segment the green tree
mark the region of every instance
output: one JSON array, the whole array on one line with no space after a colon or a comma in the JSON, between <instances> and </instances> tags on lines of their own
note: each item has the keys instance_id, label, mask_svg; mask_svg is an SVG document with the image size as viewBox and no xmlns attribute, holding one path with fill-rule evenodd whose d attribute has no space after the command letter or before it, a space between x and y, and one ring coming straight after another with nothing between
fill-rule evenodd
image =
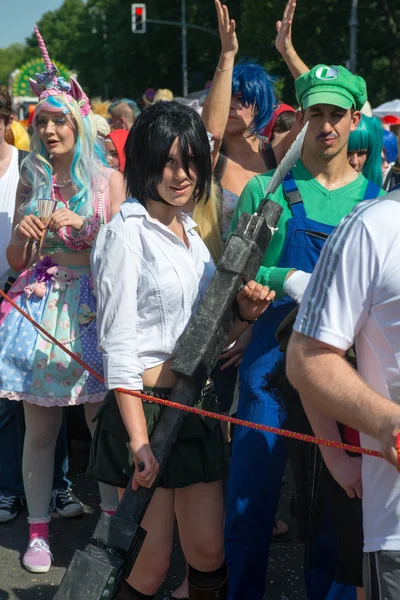
<instances>
[{"instance_id":1,"label":"green tree","mask_svg":"<svg viewBox=\"0 0 400 600\"><path fill-rule=\"evenodd\" d=\"M166 87L172 89L176 95L182 92L181 55L181 29L176 26L148 23L146 34L133 34L131 30L131 0L108 0L103 4L106 17L107 40L103 72L107 74L111 96L125 95L135 97L141 94L146 87ZM188 44L188 60L191 91L203 87L206 80L212 76L215 65L216 56L219 51L219 39L207 33L189 29L187 34ZM148 19L181 21L180 2L168 4L160 0L149 0L146 4ZM204 3L198 3L188 0L187 6L188 21L216 30L213 3L204 10ZM90 76L89 86L98 94L103 85L96 89L93 68L90 75L86 67L81 71L85 78ZM84 61L86 57L81 57L80 64ZM88 3L88 11L90 6L97 3ZM96 76L101 75L96 68ZM99 37L98 42L101 46L102 41Z\"/></svg>"},{"instance_id":2,"label":"green tree","mask_svg":"<svg viewBox=\"0 0 400 600\"><path fill-rule=\"evenodd\" d=\"M399 3L392 0L360 0L358 12L359 27L358 36L358 74L366 78L371 104L375 106L398 95L398 75L400 64L400 10ZM350 36L349 37L350 0L326 0L322 3L317 3L313 0L299 0L296 10L294 26L294 44L302 59L311 67L319 63L346 65L349 58ZM274 48L275 24L282 16L285 0L242 0L241 26L238 33L241 51L256 57L275 74L281 77L283 82L282 96L286 101L295 102L294 85L288 69Z\"/></svg>"},{"instance_id":3,"label":"green tree","mask_svg":"<svg viewBox=\"0 0 400 600\"><path fill-rule=\"evenodd\" d=\"M85 8L85 3L81 0L65 0L61 7L53 11L49 11L45 13L37 24L41 34L44 39L51 58L54 60L58 60L74 71L78 65L75 62L75 49L77 45L84 43L79 31L79 26L84 14ZM26 41L26 49L25 60L40 56L40 52L35 34L33 33Z\"/></svg>"},{"instance_id":4,"label":"green tree","mask_svg":"<svg viewBox=\"0 0 400 600\"><path fill-rule=\"evenodd\" d=\"M26 50L24 44L11 44L8 48L0 49L0 85L8 85L8 80L11 73L19 66L23 63L24 58Z\"/></svg>"},{"instance_id":5,"label":"green tree","mask_svg":"<svg viewBox=\"0 0 400 600\"><path fill-rule=\"evenodd\" d=\"M131 0L65 0L59 9L45 13L38 24L52 57L59 60L72 70L77 72L79 80L91 95L139 98L146 87L168 87L178 96L182 91L181 54L181 31L179 27L148 23L146 35L133 34L131 30ZM398 95L398 76L400 65L400 5L398 0L359 0L359 34L358 71L367 81L371 105L376 105ZM349 57L349 36L350 0L324 0L323 4L311 0L298 0L294 28L294 43L303 60L310 66L320 62L331 64L345 64ZM257 60L276 76L279 93L285 101L295 103L294 82L286 66L274 47L276 21L281 18L286 0L227 0L231 16L236 20L240 49L240 57L250 57ZM188 52L189 92L203 88L205 81L212 78L220 50L219 40L209 34L188 28ZM11 71L25 61L40 55L36 40L33 34L24 46L14 45L0 52L0 81L6 82ZM188 22L216 30L216 18L213 0L186 0ZM162 0L146 0L148 19L181 21L181 4L179 0L169 3Z\"/></svg>"}]
</instances>

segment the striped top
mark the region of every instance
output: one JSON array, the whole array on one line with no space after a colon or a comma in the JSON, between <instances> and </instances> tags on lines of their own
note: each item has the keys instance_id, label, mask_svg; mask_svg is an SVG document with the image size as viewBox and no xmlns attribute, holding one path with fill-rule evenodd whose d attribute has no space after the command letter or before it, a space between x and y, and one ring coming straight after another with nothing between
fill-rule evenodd
<instances>
[{"instance_id":1,"label":"striped top","mask_svg":"<svg viewBox=\"0 0 400 600\"><path fill-rule=\"evenodd\" d=\"M391 193L380 199L361 203L341 223L326 243L304 296L294 328L297 332L344 351L355 343L359 373L366 383L380 395L400 405L400 191ZM400 477L396 469L385 460L378 460L372 457L363 457L362 471L364 531L364 552L400 551ZM331 392L341 391L351 392L344 380L338 380L334 373L326 372ZM380 451L380 441L361 433L361 446Z\"/></svg>"}]
</instances>

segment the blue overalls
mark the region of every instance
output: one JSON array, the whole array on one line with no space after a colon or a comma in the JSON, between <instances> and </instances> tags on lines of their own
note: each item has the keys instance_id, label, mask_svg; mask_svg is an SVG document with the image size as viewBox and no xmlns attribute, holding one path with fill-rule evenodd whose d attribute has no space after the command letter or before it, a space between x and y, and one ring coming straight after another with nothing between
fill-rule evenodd
<instances>
[{"instance_id":1,"label":"blue overalls","mask_svg":"<svg viewBox=\"0 0 400 600\"><path fill-rule=\"evenodd\" d=\"M273 525L280 497L281 482L287 459L286 441L283 437L238 426L234 433L230 471L227 487L225 538L226 559L229 567L229 600L262 600L265 592L269 550ZM285 423L285 414L273 396L263 390L264 377L271 371L282 356L275 335L278 326L296 305L288 295L274 303L254 325L252 338L239 370L240 380L240 399L237 414L238 418L282 428ZM293 177L290 172L283 183L286 196L294 216L288 220L286 237L278 266L311 272L315 266L327 236L333 231L334 227L307 218L303 202ZM326 569L319 564L317 575L313 568L309 578L305 573L308 600L326 600L328 594L329 600L355 600L355 588L351 586L332 586L334 575L334 565ZM363 200L377 197L381 188L369 182Z\"/></svg>"}]
</instances>

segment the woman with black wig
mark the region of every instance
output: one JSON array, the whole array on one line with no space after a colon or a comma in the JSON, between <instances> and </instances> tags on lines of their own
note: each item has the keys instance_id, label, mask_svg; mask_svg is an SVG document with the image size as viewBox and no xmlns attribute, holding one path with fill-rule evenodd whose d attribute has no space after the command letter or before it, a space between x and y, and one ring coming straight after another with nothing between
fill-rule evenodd
<instances>
[{"instance_id":1,"label":"woman with black wig","mask_svg":"<svg viewBox=\"0 0 400 600\"><path fill-rule=\"evenodd\" d=\"M125 175L129 199L110 223L102 228L93 249L92 262L97 287L99 346L103 356L106 385L109 390L122 388L167 398L176 380L170 367L181 336L214 274L214 265L207 249L194 229L197 224L180 210L190 199L197 203L204 195L209 196L212 175L210 147L206 131L198 114L190 108L173 102L159 102L146 110L136 120L127 138ZM131 574L119 593L119 600L153 598L166 576L171 554L175 510L182 548L189 566L189 599L227 598L227 568L224 561L222 476L223 472L223 440L218 422L192 415L186 417L165 469L160 473L148 439L164 408L120 392L109 395L99 423L95 463L96 478L124 488L134 470L133 488L151 487L157 478L157 488L142 524L148 534ZM275 293L250 281L237 296L239 314L229 335L230 342L242 334L250 323L265 311ZM218 411L212 384L207 384L196 405L211 410ZM137 467L141 461L145 468L139 472Z\"/></svg>"}]
</instances>

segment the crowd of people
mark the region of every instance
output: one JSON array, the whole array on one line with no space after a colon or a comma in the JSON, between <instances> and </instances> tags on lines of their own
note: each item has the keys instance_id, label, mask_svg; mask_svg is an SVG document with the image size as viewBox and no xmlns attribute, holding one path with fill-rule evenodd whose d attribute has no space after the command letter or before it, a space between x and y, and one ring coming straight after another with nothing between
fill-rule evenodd
<instances>
[{"instance_id":1,"label":"crowd of people","mask_svg":"<svg viewBox=\"0 0 400 600\"><path fill-rule=\"evenodd\" d=\"M0 448L4 457L0 474L0 523L12 521L26 504L29 525L28 544L22 556L22 567L33 573L48 573L53 560L49 542L49 525L52 513L71 519L85 512L68 479L68 409L82 404L92 442L90 470L98 482L101 510L113 515L133 474L132 488L157 486L142 523L148 534L132 571L121 585L117 600L154 599L169 570L175 521L187 567L186 577L170 598L252 600L264 599L270 543L289 540L292 532L277 512L286 464L292 468L298 532L305 544L304 581L308 600L397 600L400 588L399 386L399 297L397 227L400 223L400 169L396 120L372 117L365 80L341 66L318 64L309 68L300 58L291 41L296 2L289 0L277 28L276 47L293 77L297 106L277 102L274 79L256 61L235 61L239 50L236 26L226 6L215 0L221 50L212 83L194 108L167 89L147 89L138 102L127 98L90 101L77 81L60 78L39 31L35 31L46 69L30 83L39 100L30 116L28 132L14 117L8 89L0 88L0 286L32 320L28 320L4 298L0 306ZM313 434L320 438L382 451L381 459L326 446L314 446L247 427L222 428L217 420L192 414L187 416L162 472L151 449L151 436L164 410L162 406L125 393L122 389L168 399L177 380L171 366L183 333L206 291L225 246L242 214L256 212L277 167L306 125L302 154L271 197L283 210L255 280L246 282L237 296L235 317L224 350L195 406L265 425ZM104 377L105 386L65 353L63 346ZM35 322L61 343L60 348L35 327Z\"/></svg>"}]
</instances>

